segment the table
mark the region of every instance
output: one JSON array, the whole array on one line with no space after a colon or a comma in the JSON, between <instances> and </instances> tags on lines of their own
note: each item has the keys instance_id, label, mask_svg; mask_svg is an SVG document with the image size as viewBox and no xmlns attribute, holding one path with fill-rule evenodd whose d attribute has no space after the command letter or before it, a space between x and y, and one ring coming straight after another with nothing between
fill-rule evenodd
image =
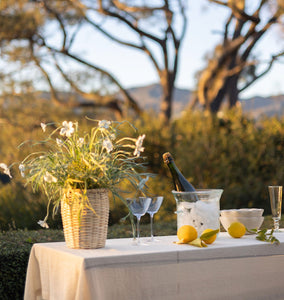
<instances>
[{"instance_id":1,"label":"table","mask_svg":"<svg viewBox=\"0 0 284 300\"><path fill-rule=\"evenodd\" d=\"M172 243L177 240L177 236L158 237L161 242L150 245L135 246L131 245L131 239L110 239L106 241L106 247L101 249L87 250L77 250L67 248L65 242L34 244L31 251L27 273L24 300L44 299L49 300L124 300L155 299L226 300L245 299L270 300L284 299L284 231L274 235L281 241L280 245L271 244L259 241L252 235L247 235L239 239L233 239L226 233L220 233L215 243L205 248L198 248L187 245L179 245Z\"/></svg>"}]
</instances>

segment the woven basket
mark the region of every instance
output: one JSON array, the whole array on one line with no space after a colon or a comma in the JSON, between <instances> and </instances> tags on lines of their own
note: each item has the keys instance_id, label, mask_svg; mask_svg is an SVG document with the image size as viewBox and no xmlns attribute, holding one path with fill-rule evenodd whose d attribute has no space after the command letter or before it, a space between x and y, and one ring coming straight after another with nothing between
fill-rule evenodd
<instances>
[{"instance_id":1,"label":"woven basket","mask_svg":"<svg viewBox=\"0 0 284 300\"><path fill-rule=\"evenodd\" d=\"M108 189L92 189L87 191L87 197L92 208L94 209L95 213L88 208L83 208L81 219L78 218L79 214L80 204L79 200L75 201L70 194L66 194L65 200L61 200L61 211L63 226L65 240L68 247L78 249L92 249L104 247L107 235L109 212L109 206ZM81 191L77 190L75 191L78 193Z\"/></svg>"}]
</instances>

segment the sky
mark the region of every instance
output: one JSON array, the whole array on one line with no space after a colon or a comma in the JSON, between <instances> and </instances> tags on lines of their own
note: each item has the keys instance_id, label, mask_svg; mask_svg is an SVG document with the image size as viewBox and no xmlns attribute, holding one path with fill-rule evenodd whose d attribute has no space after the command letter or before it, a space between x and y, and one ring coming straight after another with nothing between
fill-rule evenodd
<instances>
[{"instance_id":1,"label":"sky","mask_svg":"<svg viewBox=\"0 0 284 300\"><path fill-rule=\"evenodd\" d=\"M180 88L193 89L195 85L194 77L196 72L204 67L204 55L214 47L222 36L216 32L223 31L225 21L228 14L228 9L211 4L208 8L208 1L204 0L191 0L187 11L188 17L188 27L186 35L181 48L179 69L176 86ZM135 50L115 44L109 40L102 37L101 33L95 33L95 44L91 44L90 37L87 30L82 37L80 44L92 46L94 51L88 52L88 59L111 72L121 83L126 88L142 86L158 82L158 77L151 63L146 55ZM282 63L275 64L269 74L259 80L248 89L240 95L243 99L258 95L263 96L268 96L284 94L284 58L282 58ZM281 38L280 34L274 31L271 35L262 39L261 47L256 48L258 56L264 59L270 57L271 49L284 49L283 33Z\"/></svg>"}]
</instances>

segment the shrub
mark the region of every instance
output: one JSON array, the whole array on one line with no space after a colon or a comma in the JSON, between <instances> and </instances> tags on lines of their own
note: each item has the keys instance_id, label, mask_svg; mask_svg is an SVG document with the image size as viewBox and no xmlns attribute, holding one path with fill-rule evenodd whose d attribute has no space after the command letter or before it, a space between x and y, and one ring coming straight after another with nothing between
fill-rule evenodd
<instances>
[{"instance_id":1,"label":"shrub","mask_svg":"<svg viewBox=\"0 0 284 300\"><path fill-rule=\"evenodd\" d=\"M267 186L271 184L281 184L283 180L283 176L284 166L283 162L284 156L284 119L280 120L276 118L264 119L257 122L249 117L243 116L239 111L230 111L221 118L216 116L209 116L197 114L189 114L176 121L176 141L174 149L177 159L177 163L188 178L190 178L196 187L205 188L223 188L224 192L221 201L221 208L262 207L267 215L270 211L267 190Z\"/></svg>"},{"instance_id":2,"label":"shrub","mask_svg":"<svg viewBox=\"0 0 284 300\"><path fill-rule=\"evenodd\" d=\"M0 232L0 298L2 300L17 300L23 299L27 267L31 248L34 243L53 242L57 242L64 241L63 231L61 230L42 229L37 231L17 230L10 230L6 232ZM121 224L119 225L110 226L108 230L108 238L132 238L132 229L131 224ZM173 235L176 231L176 222L164 223L156 223L155 225L155 234L160 235ZM145 225L141 224L141 236L150 236L150 228L149 224Z\"/></svg>"},{"instance_id":3,"label":"shrub","mask_svg":"<svg viewBox=\"0 0 284 300\"><path fill-rule=\"evenodd\" d=\"M158 175L147 182L152 193L165 196L161 209L155 217L157 220L170 221L175 220L175 202L171 193L172 185L170 174L162 160L162 154L167 151L172 153L178 166L191 183L197 188L223 188L224 192L221 199L221 208L261 207L265 209L265 214L270 214L267 186L271 184L282 184L284 171L284 118L280 119L275 117L261 119L256 121L237 110L232 110L220 115L214 116L199 112L186 112L166 127L153 113L145 114L136 120L130 120L138 130L138 134L145 133L146 137L144 142L146 158L149 162L148 170ZM0 229L6 229L10 227L34 229L38 228L37 221L45 215L46 198L40 194L34 194L23 186L22 179L15 176L17 172L12 171L13 181L7 184L0 184ZM68 119L69 115L61 113L57 117L54 112L48 116L44 115L44 119L27 119L24 130L21 126L5 124L5 129L0 137L0 148L1 160L10 163L22 160L27 154L16 150L18 145L24 140L30 139L35 140L42 139L42 131L39 125L41 121L55 121L61 119ZM124 204L117 202L115 206L111 204L111 224L118 223L127 213ZM61 226L60 220L54 220L54 224L49 224L52 228ZM80 122L85 118L78 115Z\"/></svg>"},{"instance_id":4,"label":"shrub","mask_svg":"<svg viewBox=\"0 0 284 300\"><path fill-rule=\"evenodd\" d=\"M27 231L19 230L17 231L11 231L0 233L0 270L1 268L0 277L0 299L7 300L12 300L23 299L26 273L30 251L33 243L43 242L60 241L64 240L62 231L51 230Z\"/></svg>"}]
</instances>

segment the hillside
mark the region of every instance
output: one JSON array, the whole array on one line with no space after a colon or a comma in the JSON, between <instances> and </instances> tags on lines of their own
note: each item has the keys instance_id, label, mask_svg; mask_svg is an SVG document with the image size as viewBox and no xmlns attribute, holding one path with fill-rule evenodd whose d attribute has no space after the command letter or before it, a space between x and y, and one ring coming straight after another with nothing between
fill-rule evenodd
<instances>
[{"instance_id":1,"label":"hillside","mask_svg":"<svg viewBox=\"0 0 284 300\"><path fill-rule=\"evenodd\" d=\"M273 115L284 116L284 95L278 95L280 96L263 97L257 96L247 99L242 99L241 102L244 112L251 114L255 119L262 115L273 116ZM136 99L143 108L148 110L152 109L159 112L160 101L159 100L161 93L161 89L160 85L156 84L152 84L147 86L137 87L129 89L130 94ZM191 93L190 90L177 88L174 92L173 114L175 118L181 114L181 113L188 105Z\"/></svg>"}]
</instances>

